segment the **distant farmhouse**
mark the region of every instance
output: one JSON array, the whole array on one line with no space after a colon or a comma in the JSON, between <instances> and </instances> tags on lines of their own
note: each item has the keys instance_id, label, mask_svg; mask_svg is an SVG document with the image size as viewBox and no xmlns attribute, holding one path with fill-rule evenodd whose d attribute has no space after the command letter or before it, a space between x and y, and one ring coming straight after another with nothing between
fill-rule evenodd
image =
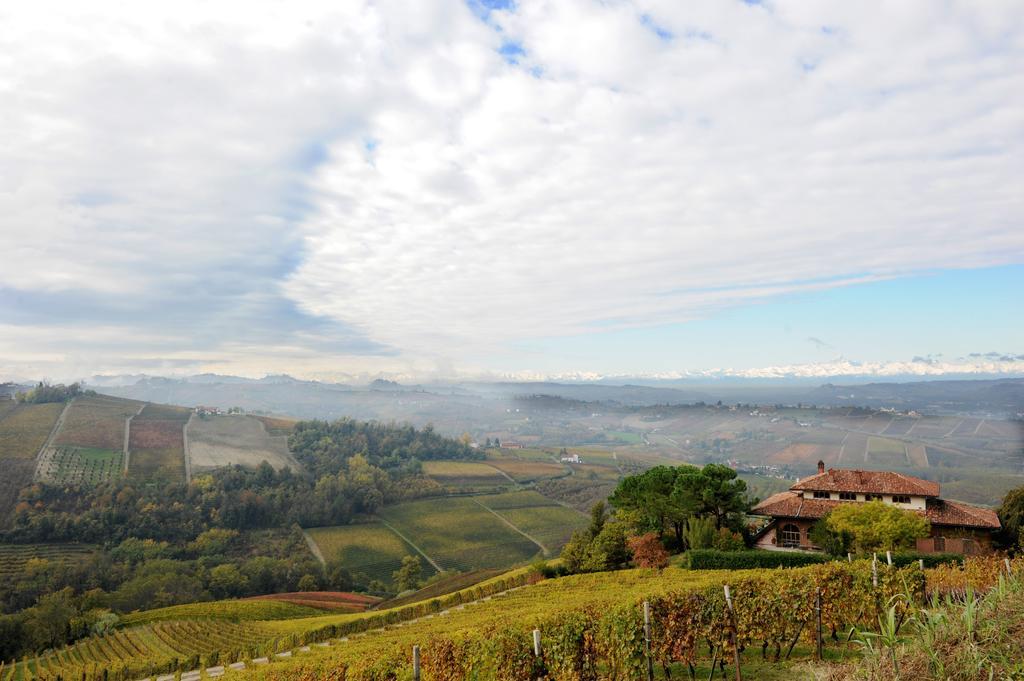
<instances>
[{"instance_id":1,"label":"distant farmhouse","mask_svg":"<svg viewBox=\"0 0 1024 681\"><path fill-rule=\"evenodd\" d=\"M771 496L752 509L752 514L771 517L771 521L755 536L757 548L818 550L810 541L808 534L814 523L840 504L878 500L918 513L931 523L931 536L918 540L916 549L923 552L985 553L991 551L992 534L1001 527L996 513L990 510L939 498L940 487L937 483L893 472L832 469L826 471L824 463L819 461L817 474L799 481L787 491Z\"/></svg>"},{"instance_id":2,"label":"distant farmhouse","mask_svg":"<svg viewBox=\"0 0 1024 681\"><path fill-rule=\"evenodd\" d=\"M567 454L561 456L560 461L563 463L571 463L578 464L583 463L578 454L573 454L569 455Z\"/></svg>"},{"instance_id":3,"label":"distant farmhouse","mask_svg":"<svg viewBox=\"0 0 1024 681\"><path fill-rule=\"evenodd\" d=\"M522 449L525 447L521 443L513 441L502 441L501 444L501 448L508 449Z\"/></svg>"}]
</instances>

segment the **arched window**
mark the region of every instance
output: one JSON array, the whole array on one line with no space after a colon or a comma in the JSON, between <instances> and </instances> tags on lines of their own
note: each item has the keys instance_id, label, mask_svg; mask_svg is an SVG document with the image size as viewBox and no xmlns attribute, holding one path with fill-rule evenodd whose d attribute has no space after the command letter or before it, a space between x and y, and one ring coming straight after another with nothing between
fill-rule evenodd
<instances>
[{"instance_id":1,"label":"arched window","mask_svg":"<svg viewBox=\"0 0 1024 681\"><path fill-rule=\"evenodd\" d=\"M782 526L781 531L781 544L783 547L794 548L799 548L801 540L801 535L799 527L793 524L787 524Z\"/></svg>"}]
</instances>

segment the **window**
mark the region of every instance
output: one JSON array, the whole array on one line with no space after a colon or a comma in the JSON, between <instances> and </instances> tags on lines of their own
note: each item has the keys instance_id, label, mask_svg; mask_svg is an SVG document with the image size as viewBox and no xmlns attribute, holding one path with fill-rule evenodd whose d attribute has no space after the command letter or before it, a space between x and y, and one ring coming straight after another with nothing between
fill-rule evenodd
<instances>
[{"instance_id":1,"label":"window","mask_svg":"<svg viewBox=\"0 0 1024 681\"><path fill-rule=\"evenodd\" d=\"M801 537L800 528L793 524L787 524L781 527L781 543L783 547L796 548L800 546Z\"/></svg>"},{"instance_id":2,"label":"window","mask_svg":"<svg viewBox=\"0 0 1024 681\"><path fill-rule=\"evenodd\" d=\"M812 496L816 499L827 499L831 498L829 492L821 491L814 491Z\"/></svg>"},{"instance_id":3,"label":"window","mask_svg":"<svg viewBox=\"0 0 1024 681\"><path fill-rule=\"evenodd\" d=\"M865 497L866 501L878 500L881 501L883 500L883 496L878 494L866 494Z\"/></svg>"},{"instance_id":4,"label":"window","mask_svg":"<svg viewBox=\"0 0 1024 681\"><path fill-rule=\"evenodd\" d=\"M937 535L934 539L934 550L937 552L941 552L945 551L945 538Z\"/></svg>"},{"instance_id":5,"label":"window","mask_svg":"<svg viewBox=\"0 0 1024 681\"><path fill-rule=\"evenodd\" d=\"M911 502L911 497L904 495L893 495L893 503L910 504Z\"/></svg>"},{"instance_id":6,"label":"window","mask_svg":"<svg viewBox=\"0 0 1024 681\"><path fill-rule=\"evenodd\" d=\"M840 500L856 501L857 497L856 493L852 492L840 492L839 495Z\"/></svg>"}]
</instances>

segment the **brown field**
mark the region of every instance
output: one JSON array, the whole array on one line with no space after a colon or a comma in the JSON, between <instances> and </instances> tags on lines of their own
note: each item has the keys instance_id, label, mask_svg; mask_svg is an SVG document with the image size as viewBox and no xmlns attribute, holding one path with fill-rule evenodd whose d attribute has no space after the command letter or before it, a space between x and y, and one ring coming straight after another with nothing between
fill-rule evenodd
<instances>
[{"instance_id":1,"label":"brown field","mask_svg":"<svg viewBox=\"0 0 1024 681\"><path fill-rule=\"evenodd\" d=\"M250 597L242 600L266 600L279 601L326 610L337 612L361 612L380 602L381 598L349 592L291 592Z\"/></svg>"},{"instance_id":2,"label":"brown field","mask_svg":"<svg viewBox=\"0 0 1024 681\"><path fill-rule=\"evenodd\" d=\"M42 448L65 405L61 403L49 404L18 404L7 410L0 422L0 460L15 459L34 459Z\"/></svg>"},{"instance_id":3,"label":"brown field","mask_svg":"<svg viewBox=\"0 0 1024 681\"><path fill-rule=\"evenodd\" d=\"M256 416L262 422L269 434L274 435L288 435L292 432L297 421L278 417Z\"/></svg>"},{"instance_id":4,"label":"brown field","mask_svg":"<svg viewBox=\"0 0 1024 681\"><path fill-rule=\"evenodd\" d=\"M834 445L829 445L806 443L794 443L768 457L770 461L777 463L802 464L814 466L820 459L828 465L833 465L838 461L839 447Z\"/></svg>"},{"instance_id":5,"label":"brown field","mask_svg":"<svg viewBox=\"0 0 1024 681\"><path fill-rule=\"evenodd\" d=\"M536 461L496 460L489 462L493 467L503 471L518 482L556 477L567 474L567 470L564 465L560 464Z\"/></svg>"},{"instance_id":6,"label":"brown field","mask_svg":"<svg viewBox=\"0 0 1024 681\"><path fill-rule=\"evenodd\" d=\"M239 465L255 468L264 460L278 470L288 467L295 471L300 467L288 451L286 435L269 435L260 419L242 415L204 417L192 419L188 427L189 449L188 453L192 470L209 469L231 465Z\"/></svg>"},{"instance_id":7,"label":"brown field","mask_svg":"<svg viewBox=\"0 0 1024 681\"><path fill-rule=\"evenodd\" d=\"M134 478L145 480L154 480L179 481L184 479L185 473L183 428L189 416L189 409L161 405L147 404L140 414L132 420L129 435L129 475Z\"/></svg>"},{"instance_id":8,"label":"brown field","mask_svg":"<svg viewBox=\"0 0 1024 681\"><path fill-rule=\"evenodd\" d=\"M59 446L73 446L112 450L122 450L126 418L135 414L141 405L140 403L102 396L87 396L77 398L70 407L55 442Z\"/></svg>"},{"instance_id":9,"label":"brown field","mask_svg":"<svg viewBox=\"0 0 1024 681\"><path fill-rule=\"evenodd\" d=\"M176 447L180 449L183 445L183 421L159 420L143 420L138 418L133 420L130 429L129 447L132 452L143 449L163 449Z\"/></svg>"}]
</instances>

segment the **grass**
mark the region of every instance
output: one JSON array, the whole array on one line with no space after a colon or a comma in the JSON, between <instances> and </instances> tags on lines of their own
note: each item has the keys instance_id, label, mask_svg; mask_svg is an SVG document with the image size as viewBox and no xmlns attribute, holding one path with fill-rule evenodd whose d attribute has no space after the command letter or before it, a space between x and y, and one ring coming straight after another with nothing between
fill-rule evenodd
<instances>
[{"instance_id":1,"label":"grass","mask_svg":"<svg viewBox=\"0 0 1024 681\"><path fill-rule=\"evenodd\" d=\"M17 404L7 410L0 422L0 460L19 459L34 459L46 441L65 405L61 403L51 403L47 404Z\"/></svg>"},{"instance_id":2,"label":"grass","mask_svg":"<svg viewBox=\"0 0 1024 681\"><path fill-rule=\"evenodd\" d=\"M441 498L409 502L381 509L378 514L394 526L445 569L462 571L481 568L504 567L527 561L540 551L535 544L510 528L498 518L470 498Z\"/></svg>"},{"instance_id":3,"label":"grass","mask_svg":"<svg viewBox=\"0 0 1024 681\"><path fill-rule=\"evenodd\" d=\"M372 522L343 526L310 528L305 531L314 540L326 560L340 560L343 566L354 574L363 574L390 584L392 578L392 572L400 567L402 558L407 555L418 555L415 550L397 535L380 522ZM422 561L424 576L432 575L435 571L428 563Z\"/></svg>"},{"instance_id":4,"label":"grass","mask_svg":"<svg viewBox=\"0 0 1024 681\"><path fill-rule=\"evenodd\" d=\"M43 478L58 484L98 484L121 476L123 472L123 452L120 448L115 451L88 447L59 446L56 450L43 456L48 460L40 462L40 472Z\"/></svg>"}]
</instances>

